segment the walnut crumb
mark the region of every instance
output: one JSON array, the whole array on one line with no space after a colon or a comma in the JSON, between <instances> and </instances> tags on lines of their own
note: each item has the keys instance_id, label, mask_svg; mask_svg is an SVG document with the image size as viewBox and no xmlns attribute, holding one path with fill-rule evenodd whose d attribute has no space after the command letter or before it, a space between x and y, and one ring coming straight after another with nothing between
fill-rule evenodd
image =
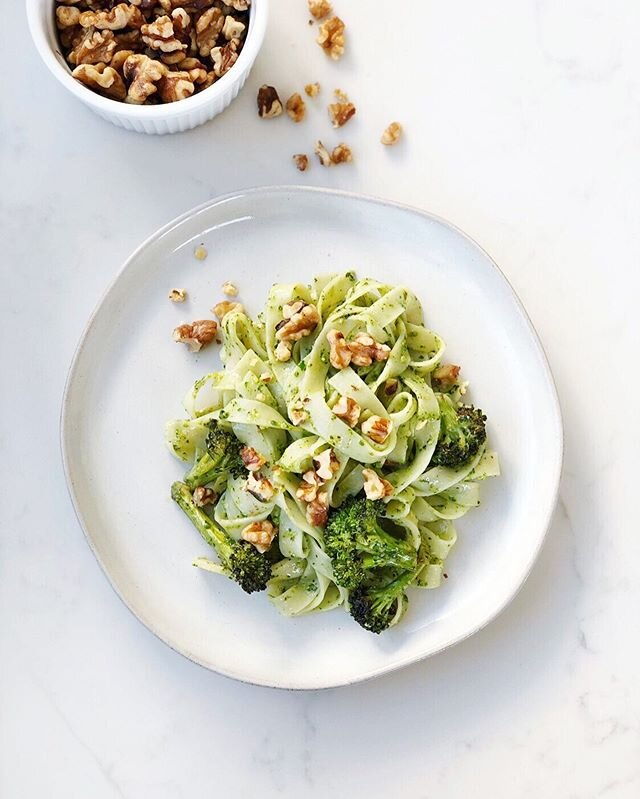
<instances>
[{"instance_id":1,"label":"walnut crumb","mask_svg":"<svg viewBox=\"0 0 640 799\"><path fill-rule=\"evenodd\" d=\"M332 7L328 0L308 0L308 6L310 14L314 19L319 20L329 15L332 11Z\"/></svg>"},{"instance_id":2,"label":"walnut crumb","mask_svg":"<svg viewBox=\"0 0 640 799\"><path fill-rule=\"evenodd\" d=\"M257 472L250 471L247 479L244 485L246 491L260 501L266 502L271 500L275 495L276 491L271 482Z\"/></svg>"},{"instance_id":3,"label":"walnut crumb","mask_svg":"<svg viewBox=\"0 0 640 799\"><path fill-rule=\"evenodd\" d=\"M323 527L326 523L328 519L328 493L325 491L320 491L315 499L307 505L306 512L307 521L313 526Z\"/></svg>"},{"instance_id":4,"label":"walnut crumb","mask_svg":"<svg viewBox=\"0 0 640 799\"><path fill-rule=\"evenodd\" d=\"M316 499L318 491L322 483L315 470L311 469L303 474L302 479L296 491L296 497L307 503L311 502Z\"/></svg>"},{"instance_id":5,"label":"walnut crumb","mask_svg":"<svg viewBox=\"0 0 640 799\"><path fill-rule=\"evenodd\" d=\"M334 60L340 59L344 53L345 47L345 24L339 17L333 16L323 22L320 26L318 36L316 40L328 56Z\"/></svg>"},{"instance_id":6,"label":"walnut crumb","mask_svg":"<svg viewBox=\"0 0 640 799\"><path fill-rule=\"evenodd\" d=\"M316 472L321 481L324 482L331 479L334 473L338 471L340 467L340 464L333 450L331 449L327 449L313 457L313 462L316 466Z\"/></svg>"},{"instance_id":7,"label":"walnut crumb","mask_svg":"<svg viewBox=\"0 0 640 799\"><path fill-rule=\"evenodd\" d=\"M169 292L168 297L172 302L181 303L185 301L187 296L187 293L185 289L175 288Z\"/></svg>"},{"instance_id":8,"label":"walnut crumb","mask_svg":"<svg viewBox=\"0 0 640 799\"><path fill-rule=\"evenodd\" d=\"M194 252L194 256L197 260L202 261L206 259L208 255L208 251L206 249L203 245L200 245L195 248Z\"/></svg>"},{"instance_id":9,"label":"walnut crumb","mask_svg":"<svg viewBox=\"0 0 640 799\"><path fill-rule=\"evenodd\" d=\"M384 498L393 494L393 487L391 483L377 474L373 469L366 468L361 471L364 479L364 491L367 499L374 500L379 500Z\"/></svg>"},{"instance_id":10,"label":"walnut crumb","mask_svg":"<svg viewBox=\"0 0 640 799\"><path fill-rule=\"evenodd\" d=\"M348 145L341 143L334 148L331 154L331 162L336 165L344 163L348 163L352 162L353 158L352 150Z\"/></svg>"},{"instance_id":11,"label":"walnut crumb","mask_svg":"<svg viewBox=\"0 0 640 799\"><path fill-rule=\"evenodd\" d=\"M237 287L231 282L228 281L222 284L222 290L225 295L231 297L235 297L239 294Z\"/></svg>"},{"instance_id":12,"label":"walnut crumb","mask_svg":"<svg viewBox=\"0 0 640 799\"><path fill-rule=\"evenodd\" d=\"M321 319L315 306L300 300L290 304L283 306L283 319L276 327L276 338L282 342L292 342L308 336L313 332Z\"/></svg>"},{"instance_id":13,"label":"walnut crumb","mask_svg":"<svg viewBox=\"0 0 640 799\"><path fill-rule=\"evenodd\" d=\"M197 320L189 324L185 323L175 328L173 332L173 337L174 341L187 344L192 352L197 352L211 343L216 338L218 327L217 323L213 320Z\"/></svg>"},{"instance_id":14,"label":"walnut crumb","mask_svg":"<svg viewBox=\"0 0 640 799\"><path fill-rule=\"evenodd\" d=\"M349 98L347 94L340 88L334 88L334 94L339 103L345 103L349 102Z\"/></svg>"},{"instance_id":15,"label":"walnut crumb","mask_svg":"<svg viewBox=\"0 0 640 799\"><path fill-rule=\"evenodd\" d=\"M461 368L459 365L451 364L444 364L436 368L432 373L432 387L438 391L447 391L455 385L458 379Z\"/></svg>"},{"instance_id":16,"label":"walnut crumb","mask_svg":"<svg viewBox=\"0 0 640 799\"><path fill-rule=\"evenodd\" d=\"M371 415L361 426L362 433L375 442L380 444L384 443L390 434L391 430L391 420L375 415Z\"/></svg>"},{"instance_id":17,"label":"walnut crumb","mask_svg":"<svg viewBox=\"0 0 640 799\"><path fill-rule=\"evenodd\" d=\"M388 146L395 145L400 139L403 132L402 126L397 122L392 122L384 131L381 137L381 143Z\"/></svg>"},{"instance_id":18,"label":"walnut crumb","mask_svg":"<svg viewBox=\"0 0 640 799\"><path fill-rule=\"evenodd\" d=\"M265 465L266 459L253 448L248 446L245 446L240 449L240 456L243 463L247 470L251 472L257 471Z\"/></svg>"},{"instance_id":19,"label":"walnut crumb","mask_svg":"<svg viewBox=\"0 0 640 799\"><path fill-rule=\"evenodd\" d=\"M360 405L353 399L347 396L342 395L332 409L333 412L337 417L342 419L351 428L355 427L360 417L361 409Z\"/></svg>"},{"instance_id":20,"label":"walnut crumb","mask_svg":"<svg viewBox=\"0 0 640 799\"><path fill-rule=\"evenodd\" d=\"M306 110L305 102L299 93L292 94L286 102L286 110L288 115L295 123L299 123L304 119Z\"/></svg>"},{"instance_id":21,"label":"walnut crumb","mask_svg":"<svg viewBox=\"0 0 640 799\"><path fill-rule=\"evenodd\" d=\"M330 345L330 362L333 367L337 369L343 369L350 365L351 357L351 352L342 333L335 329L331 329L327 335L327 339Z\"/></svg>"},{"instance_id":22,"label":"walnut crumb","mask_svg":"<svg viewBox=\"0 0 640 799\"><path fill-rule=\"evenodd\" d=\"M277 345L275 349L275 358L280 362L286 362L290 360L291 356L291 347L288 343L284 341L280 341Z\"/></svg>"},{"instance_id":23,"label":"walnut crumb","mask_svg":"<svg viewBox=\"0 0 640 799\"><path fill-rule=\"evenodd\" d=\"M194 504L198 507L203 507L215 503L218 497L216 493L213 489L203 486L197 486L193 492L193 496Z\"/></svg>"},{"instance_id":24,"label":"walnut crumb","mask_svg":"<svg viewBox=\"0 0 640 799\"><path fill-rule=\"evenodd\" d=\"M213 312L221 322L227 314L233 311L237 311L244 312L244 307L241 303L228 301L229 300L223 300L215 305L212 309Z\"/></svg>"},{"instance_id":25,"label":"walnut crumb","mask_svg":"<svg viewBox=\"0 0 640 799\"><path fill-rule=\"evenodd\" d=\"M318 157L322 166L328 167L332 165L331 155L327 149L324 145L320 139L316 143L314 150L315 153Z\"/></svg>"},{"instance_id":26,"label":"walnut crumb","mask_svg":"<svg viewBox=\"0 0 640 799\"><path fill-rule=\"evenodd\" d=\"M281 101L275 88L271 86L263 84L258 91L257 99L258 113L261 118L267 119L277 117L283 113L283 109Z\"/></svg>"},{"instance_id":27,"label":"walnut crumb","mask_svg":"<svg viewBox=\"0 0 640 799\"><path fill-rule=\"evenodd\" d=\"M313 83L310 83L305 85L304 89L306 94L310 97L316 97L320 92L320 85L317 81Z\"/></svg>"},{"instance_id":28,"label":"walnut crumb","mask_svg":"<svg viewBox=\"0 0 640 799\"><path fill-rule=\"evenodd\" d=\"M328 107L329 116L332 122L334 128L342 127L345 124L355 115L356 109L353 103L349 102L331 103Z\"/></svg>"},{"instance_id":29,"label":"walnut crumb","mask_svg":"<svg viewBox=\"0 0 640 799\"><path fill-rule=\"evenodd\" d=\"M274 379L274 377L272 373L268 372L265 372L260 375L260 381L266 384L272 383Z\"/></svg>"},{"instance_id":30,"label":"walnut crumb","mask_svg":"<svg viewBox=\"0 0 640 799\"><path fill-rule=\"evenodd\" d=\"M309 165L309 157L305 154L300 153L292 155L292 160L294 161L296 168L300 171L306 171Z\"/></svg>"}]
</instances>

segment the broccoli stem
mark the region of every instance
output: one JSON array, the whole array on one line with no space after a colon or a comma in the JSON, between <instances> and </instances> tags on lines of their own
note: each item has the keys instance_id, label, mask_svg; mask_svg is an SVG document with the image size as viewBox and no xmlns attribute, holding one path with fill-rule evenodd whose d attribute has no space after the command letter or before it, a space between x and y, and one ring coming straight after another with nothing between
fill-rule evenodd
<instances>
[{"instance_id":1,"label":"broccoli stem","mask_svg":"<svg viewBox=\"0 0 640 799\"><path fill-rule=\"evenodd\" d=\"M189 485L179 481L172 484L171 493L172 499L176 502L192 522L206 543L216 550L223 565L227 563L231 555L232 547L225 531L221 528L200 508L195 504Z\"/></svg>"}]
</instances>

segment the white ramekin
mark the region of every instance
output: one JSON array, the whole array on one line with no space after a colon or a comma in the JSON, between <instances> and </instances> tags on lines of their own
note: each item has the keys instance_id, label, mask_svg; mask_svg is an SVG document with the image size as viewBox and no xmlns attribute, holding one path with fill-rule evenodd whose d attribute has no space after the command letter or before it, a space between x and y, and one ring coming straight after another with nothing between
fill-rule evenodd
<instances>
[{"instance_id":1,"label":"white ramekin","mask_svg":"<svg viewBox=\"0 0 640 799\"><path fill-rule=\"evenodd\" d=\"M73 78L70 69L60 51L54 19L55 0L27 0L27 10L29 25L34 42L43 60L55 77L75 96L103 118L118 126L137 132L160 135L188 130L206 122L223 111L236 97L246 81L262 43L266 27L268 0L252 0L248 32L237 62L226 74L210 87L192 97L172 103L154 106L137 106L103 97L87 88Z\"/></svg>"}]
</instances>

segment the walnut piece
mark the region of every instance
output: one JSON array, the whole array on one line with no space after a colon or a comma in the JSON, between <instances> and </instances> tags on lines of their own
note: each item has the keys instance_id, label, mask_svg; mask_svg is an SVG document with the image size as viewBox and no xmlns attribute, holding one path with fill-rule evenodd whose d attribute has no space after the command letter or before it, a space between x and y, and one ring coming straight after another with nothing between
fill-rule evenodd
<instances>
[{"instance_id":1,"label":"walnut piece","mask_svg":"<svg viewBox=\"0 0 640 799\"><path fill-rule=\"evenodd\" d=\"M399 384L398 380L394 378L386 379L383 389L385 396L392 396L396 393Z\"/></svg>"},{"instance_id":2,"label":"walnut piece","mask_svg":"<svg viewBox=\"0 0 640 799\"><path fill-rule=\"evenodd\" d=\"M196 43L200 56L209 56L216 45L217 38L221 32L224 25L224 16L222 12L219 8L215 7L207 10L202 14L196 22Z\"/></svg>"},{"instance_id":3,"label":"walnut piece","mask_svg":"<svg viewBox=\"0 0 640 799\"><path fill-rule=\"evenodd\" d=\"M111 60L110 65L112 67L122 75L123 75L123 71L124 63L129 56L134 54L134 50L117 50L114 54Z\"/></svg>"},{"instance_id":4,"label":"walnut piece","mask_svg":"<svg viewBox=\"0 0 640 799\"><path fill-rule=\"evenodd\" d=\"M381 137L381 143L388 146L395 145L400 140L403 130L399 122L392 122L384 131Z\"/></svg>"},{"instance_id":5,"label":"walnut piece","mask_svg":"<svg viewBox=\"0 0 640 799\"><path fill-rule=\"evenodd\" d=\"M320 320L318 312L314 305L306 303L301 300L283 307L283 319L276 327L276 338L280 341L297 341L304 337L309 336L315 329Z\"/></svg>"},{"instance_id":6,"label":"walnut piece","mask_svg":"<svg viewBox=\"0 0 640 799\"><path fill-rule=\"evenodd\" d=\"M222 321L227 314L233 311L239 311L244 312L244 307L241 303L224 300L215 305L212 309L213 313Z\"/></svg>"},{"instance_id":7,"label":"walnut piece","mask_svg":"<svg viewBox=\"0 0 640 799\"><path fill-rule=\"evenodd\" d=\"M322 47L326 54L334 60L338 60L344 54L345 46L345 24L339 17L333 16L323 22L320 26L318 36L316 40L318 44Z\"/></svg>"},{"instance_id":8,"label":"walnut piece","mask_svg":"<svg viewBox=\"0 0 640 799\"><path fill-rule=\"evenodd\" d=\"M288 115L296 124L304 120L306 108L305 103L300 94L296 92L297 93L292 94L286 102L286 110Z\"/></svg>"},{"instance_id":9,"label":"walnut piece","mask_svg":"<svg viewBox=\"0 0 640 799\"><path fill-rule=\"evenodd\" d=\"M89 88L94 90L103 95L118 100L122 100L126 97L127 91L124 81L118 72L112 66L107 66L103 63L99 63L95 65L87 64L80 64L72 71L72 76Z\"/></svg>"},{"instance_id":10,"label":"walnut piece","mask_svg":"<svg viewBox=\"0 0 640 799\"><path fill-rule=\"evenodd\" d=\"M191 79L190 72L174 71L176 72L168 72L159 82L158 86L160 99L165 103L178 101L192 95L195 90L195 86Z\"/></svg>"},{"instance_id":11,"label":"walnut piece","mask_svg":"<svg viewBox=\"0 0 640 799\"><path fill-rule=\"evenodd\" d=\"M177 51L183 52L187 50L187 45L178 39L174 27L174 22L171 17L165 15L156 19L153 23L147 24L143 24L141 28L142 39L150 48L166 53L173 53Z\"/></svg>"},{"instance_id":12,"label":"walnut piece","mask_svg":"<svg viewBox=\"0 0 640 799\"><path fill-rule=\"evenodd\" d=\"M93 27L99 30L121 30L128 27L139 27L143 24L144 19L139 9L134 6L127 3L120 3L107 11L86 11L81 14L79 18L80 25L85 28Z\"/></svg>"},{"instance_id":13,"label":"walnut piece","mask_svg":"<svg viewBox=\"0 0 640 799\"><path fill-rule=\"evenodd\" d=\"M235 19L234 16L226 15L222 29L222 34L227 41L234 39L240 39L246 27L243 23Z\"/></svg>"},{"instance_id":14,"label":"walnut piece","mask_svg":"<svg viewBox=\"0 0 640 799\"><path fill-rule=\"evenodd\" d=\"M59 29L71 28L77 26L79 22L81 14L80 10L74 7L64 6L60 6L56 8L56 22Z\"/></svg>"},{"instance_id":15,"label":"walnut piece","mask_svg":"<svg viewBox=\"0 0 640 799\"><path fill-rule=\"evenodd\" d=\"M250 523L242 530L241 537L244 540L252 544L260 553L264 553L269 550L275 537L277 531L273 524L267 520Z\"/></svg>"},{"instance_id":16,"label":"walnut piece","mask_svg":"<svg viewBox=\"0 0 640 799\"><path fill-rule=\"evenodd\" d=\"M379 500L392 495L394 490L391 483L377 474L373 469L366 468L361 471L364 479L364 491L367 499L374 500Z\"/></svg>"},{"instance_id":17,"label":"walnut piece","mask_svg":"<svg viewBox=\"0 0 640 799\"><path fill-rule=\"evenodd\" d=\"M184 302L187 296L187 293L185 289L175 288L169 292L168 298L173 302L180 303Z\"/></svg>"},{"instance_id":18,"label":"walnut piece","mask_svg":"<svg viewBox=\"0 0 640 799\"><path fill-rule=\"evenodd\" d=\"M227 4L237 11L247 11L250 5L251 0L226 0Z\"/></svg>"},{"instance_id":19,"label":"walnut piece","mask_svg":"<svg viewBox=\"0 0 640 799\"><path fill-rule=\"evenodd\" d=\"M260 501L266 502L271 500L275 495L275 490L272 484L267 478L262 476L257 472L251 471L245 483L245 490Z\"/></svg>"},{"instance_id":20,"label":"walnut piece","mask_svg":"<svg viewBox=\"0 0 640 799\"><path fill-rule=\"evenodd\" d=\"M332 328L327 335L327 339L330 345L330 362L333 367L337 369L343 369L350 365L351 357L351 351L348 346L344 336L340 331Z\"/></svg>"},{"instance_id":21,"label":"walnut piece","mask_svg":"<svg viewBox=\"0 0 640 799\"><path fill-rule=\"evenodd\" d=\"M248 446L245 446L240 449L240 457L247 470L251 472L256 472L265 465L266 459L253 448Z\"/></svg>"},{"instance_id":22,"label":"walnut piece","mask_svg":"<svg viewBox=\"0 0 640 799\"><path fill-rule=\"evenodd\" d=\"M316 97L320 92L320 84L317 82L311 83L305 85L304 89L306 94L310 97Z\"/></svg>"},{"instance_id":23,"label":"walnut piece","mask_svg":"<svg viewBox=\"0 0 640 799\"><path fill-rule=\"evenodd\" d=\"M318 491L322 483L315 470L311 469L304 473L300 484L296 491L296 497L307 503L311 502L316 499Z\"/></svg>"},{"instance_id":24,"label":"walnut piece","mask_svg":"<svg viewBox=\"0 0 640 799\"><path fill-rule=\"evenodd\" d=\"M447 364L437 367L432 373L432 387L437 391L447 391L455 385L458 379L461 370L460 366L453 364Z\"/></svg>"},{"instance_id":25,"label":"walnut piece","mask_svg":"<svg viewBox=\"0 0 640 799\"><path fill-rule=\"evenodd\" d=\"M307 155L302 153L293 154L292 158L296 166L299 171L306 171L309 165L309 159Z\"/></svg>"},{"instance_id":26,"label":"walnut piece","mask_svg":"<svg viewBox=\"0 0 640 799\"><path fill-rule=\"evenodd\" d=\"M334 473L338 471L340 467L339 462L332 449L328 449L313 457L313 462L316 466L316 472L318 476L323 482L331 479Z\"/></svg>"},{"instance_id":27,"label":"walnut piece","mask_svg":"<svg viewBox=\"0 0 640 799\"><path fill-rule=\"evenodd\" d=\"M193 495L194 504L199 507L203 507L215 503L218 497L216 493L213 489L203 486L194 488Z\"/></svg>"},{"instance_id":28,"label":"walnut piece","mask_svg":"<svg viewBox=\"0 0 640 799\"><path fill-rule=\"evenodd\" d=\"M380 344L368 334L364 333L360 333L347 345L351 353L351 361L357 366L369 366L374 361L384 361L388 359L390 353L390 349L388 345Z\"/></svg>"},{"instance_id":29,"label":"walnut piece","mask_svg":"<svg viewBox=\"0 0 640 799\"><path fill-rule=\"evenodd\" d=\"M328 518L328 493L325 491L320 491L315 499L308 504L306 510L306 517L308 522L313 526L323 527L326 523Z\"/></svg>"},{"instance_id":30,"label":"walnut piece","mask_svg":"<svg viewBox=\"0 0 640 799\"><path fill-rule=\"evenodd\" d=\"M215 47L210 54L214 69L213 70L216 77L221 77L228 72L238 59L237 40L233 39L222 47Z\"/></svg>"},{"instance_id":31,"label":"walnut piece","mask_svg":"<svg viewBox=\"0 0 640 799\"><path fill-rule=\"evenodd\" d=\"M353 399L342 394L337 403L333 406L332 411L336 416L342 419L351 428L355 427L360 417L361 409L360 405Z\"/></svg>"},{"instance_id":32,"label":"walnut piece","mask_svg":"<svg viewBox=\"0 0 640 799\"><path fill-rule=\"evenodd\" d=\"M321 140L318 140L314 148L314 151L323 166L327 167L332 165L331 155L324 145Z\"/></svg>"},{"instance_id":33,"label":"walnut piece","mask_svg":"<svg viewBox=\"0 0 640 799\"><path fill-rule=\"evenodd\" d=\"M280 341L275 349L275 358L280 362L286 362L290 360L291 356L291 346L286 342Z\"/></svg>"},{"instance_id":34,"label":"walnut piece","mask_svg":"<svg viewBox=\"0 0 640 799\"><path fill-rule=\"evenodd\" d=\"M339 102L337 103L333 103L328 106L328 112L334 128L342 127L345 124L355 115L356 109L353 103L349 102Z\"/></svg>"},{"instance_id":35,"label":"walnut piece","mask_svg":"<svg viewBox=\"0 0 640 799\"><path fill-rule=\"evenodd\" d=\"M173 334L174 341L187 344L192 352L197 352L211 343L216 337L218 329L217 321L211 320L198 320L189 324L185 323L174 329Z\"/></svg>"},{"instance_id":36,"label":"walnut piece","mask_svg":"<svg viewBox=\"0 0 640 799\"><path fill-rule=\"evenodd\" d=\"M294 426L300 425L308 419L309 415L300 401L297 401L292 407L289 412L289 414L291 421Z\"/></svg>"},{"instance_id":37,"label":"walnut piece","mask_svg":"<svg viewBox=\"0 0 640 799\"><path fill-rule=\"evenodd\" d=\"M272 86L263 84L258 91L257 99L258 113L261 118L273 118L282 114L283 110L282 104L279 97L276 89Z\"/></svg>"},{"instance_id":38,"label":"walnut piece","mask_svg":"<svg viewBox=\"0 0 640 799\"><path fill-rule=\"evenodd\" d=\"M227 281L222 284L222 290L225 295L231 297L235 297L239 294L238 289L231 281Z\"/></svg>"},{"instance_id":39,"label":"walnut piece","mask_svg":"<svg viewBox=\"0 0 640 799\"><path fill-rule=\"evenodd\" d=\"M341 143L334 148L331 154L331 160L332 164L350 163L353 159L353 155L351 149L348 145Z\"/></svg>"},{"instance_id":40,"label":"walnut piece","mask_svg":"<svg viewBox=\"0 0 640 799\"><path fill-rule=\"evenodd\" d=\"M318 20L322 19L327 16L332 12L332 7L328 0L308 0L308 5L311 16Z\"/></svg>"},{"instance_id":41,"label":"walnut piece","mask_svg":"<svg viewBox=\"0 0 640 799\"><path fill-rule=\"evenodd\" d=\"M123 72L126 79L130 82L126 102L134 104L142 104L153 94L157 93L159 81L167 74L167 66L142 54L135 54L127 58L123 66Z\"/></svg>"},{"instance_id":42,"label":"walnut piece","mask_svg":"<svg viewBox=\"0 0 640 799\"><path fill-rule=\"evenodd\" d=\"M90 28L86 32L82 38L68 56L68 61L73 65L88 64L109 63L116 48L117 44L115 40L114 35L111 31L95 31Z\"/></svg>"},{"instance_id":43,"label":"walnut piece","mask_svg":"<svg viewBox=\"0 0 640 799\"><path fill-rule=\"evenodd\" d=\"M391 421L382 417L376 415L372 415L361 425L361 429L364 434L373 441L381 444L385 442L391 431Z\"/></svg>"},{"instance_id":44,"label":"walnut piece","mask_svg":"<svg viewBox=\"0 0 640 799\"><path fill-rule=\"evenodd\" d=\"M200 245L195 248L194 252L194 256L197 260L202 261L206 259L208 255L208 251L206 249L203 245Z\"/></svg>"}]
</instances>

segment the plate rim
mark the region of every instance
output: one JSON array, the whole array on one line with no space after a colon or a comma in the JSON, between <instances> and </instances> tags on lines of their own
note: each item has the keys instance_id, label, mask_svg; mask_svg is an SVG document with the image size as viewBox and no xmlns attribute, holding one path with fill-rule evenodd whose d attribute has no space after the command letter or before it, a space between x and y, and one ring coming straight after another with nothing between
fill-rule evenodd
<instances>
[{"instance_id":1,"label":"plate rim","mask_svg":"<svg viewBox=\"0 0 640 799\"><path fill-rule=\"evenodd\" d=\"M331 188L306 185L278 184L239 189L209 199L180 214L147 236L125 260L97 301L81 333L69 365L62 395L59 418L59 444L66 487L77 520L87 543L110 586L131 614L161 641L177 653L206 670L245 684L291 691L323 690L361 683L419 662L445 651L475 634L499 617L521 591L538 559L547 537L553 514L557 505L565 452L563 418L556 384L547 354L537 331L518 293L492 256L467 233L445 218L410 204L363 193ZM71 426L69 418L69 400L80 358L100 310L133 261L148 247L187 220L208 209L251 196L288 193L311 194L339 197L416 214L438 223L459 235L483 254L498 277L506 284L520 312L540 358L550 392L550 408L557 435L557 445L552 466L553 486L542 520L542 533L525 569L514 586L500 603L485 618L465 632L456 634L444 643L427 652L420 652L361 673L355 677L301 685L281 680L250 678L231 669L215 667L162 633L147 615L135 609L111 576L97 550L85 521L75 489L70 463L68 433Z\"/></svg>"}]
</instances>

